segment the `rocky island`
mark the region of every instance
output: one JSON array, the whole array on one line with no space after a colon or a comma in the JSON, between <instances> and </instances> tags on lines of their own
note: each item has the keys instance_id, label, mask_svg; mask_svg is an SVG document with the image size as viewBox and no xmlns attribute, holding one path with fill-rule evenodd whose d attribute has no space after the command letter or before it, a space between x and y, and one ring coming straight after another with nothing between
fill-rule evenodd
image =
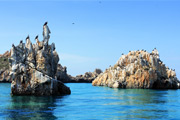
<instances>
[{"instance_id":1,"label":"rocky island","mask_svg":"<svg viewBox=\"0 0 180 120\"><path fill-rule=\"evenodd\" d=\"M105 70L105 72L101 74L93 81L92 85L97 86L106 86L114 88L132 88L153 89L178 89L180 86L180 81L177 79L175 70L170 69L161 61L159 57L159 53L156 48L150 53L149 53L145 50L131 51L126 55L122 54L122 55L115 65Z\"/></svg>"},{"instance_id":2,"label":"rocky island","mask_svg":"<svg viewBox=\"0 0 180 120\"><path fill-rule=\"evenodd\" d=\"M15 46L13 43L10 53L9 64L10 62L10 71L9 75L11 76L12 80L11 87L11 91L12 95L56 95L71 94L70 88L66 86L61 82L57 80L55 76L57 71L58 61L59 63L59 57L56 51L55 50L55 44L53 43L49 46L50 32L46 22L43 26L43 41L39 41L38 36L35 37L36 43L34 44L31 43L29 35L26 39L26 43L24 43L21 40L18 46Z\"/></svg>"}]
</instances>

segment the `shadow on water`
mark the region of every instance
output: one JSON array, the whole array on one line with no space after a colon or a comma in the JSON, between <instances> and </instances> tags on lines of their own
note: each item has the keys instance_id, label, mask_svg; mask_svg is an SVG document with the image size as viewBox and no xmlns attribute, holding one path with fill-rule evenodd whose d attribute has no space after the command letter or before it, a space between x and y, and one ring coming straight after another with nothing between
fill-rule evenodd
<instances>
[{"instance_id":1,"label":"shadow on water","mask_svg":"<svg viewBox=\"0 0 180 120\"><path fill-rule=\"evenodd\" d=\"M6 114L8 114L8 119L17 120L34 119L38 120L40 119L44 119L53 120L57 119L57 117L53 115L53 111L56 107L56 101L61 102L63 100L63 96L55 97L49 96L45 97L29 96L12 96L11 99L11 103L9 107L7 109Z\"/></svg>"}]
</instances>

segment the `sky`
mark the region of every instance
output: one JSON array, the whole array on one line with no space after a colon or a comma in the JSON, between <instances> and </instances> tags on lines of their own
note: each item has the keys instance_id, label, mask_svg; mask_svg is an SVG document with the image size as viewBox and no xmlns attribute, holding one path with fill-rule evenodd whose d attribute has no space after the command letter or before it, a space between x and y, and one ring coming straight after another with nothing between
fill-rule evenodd
<instances>
[{"instance_id":1,"label":"sky","mask_svg":"<svg viewBox=\"0 0 180 120\"><path fill-rule=\"evenodd\" d=\"M127 54L131 50L139 50L144 49L150 52L156 47L160 54L160 58L168 67L176 70L177 77L180 79L180 7L180 1L176 0L132 0L75 0L43 1L41 0L37 1L33 0L29 1L0 0L0 52L1 54L10 49L13 42L17 46L22 39L25 43L25 38L29 35L32 42L35 43L34 39L37 34L42 41L42 29L44 22L48 21L48 25L51 31L50 43L54 42L56 45L56 50L60 57L60 62L63 66L67 66L68 73L74 76L87 72L92 71L96 68L104 70L110 66L115 64L121 56L122 53Z\"/></svg>"}]
</instances>

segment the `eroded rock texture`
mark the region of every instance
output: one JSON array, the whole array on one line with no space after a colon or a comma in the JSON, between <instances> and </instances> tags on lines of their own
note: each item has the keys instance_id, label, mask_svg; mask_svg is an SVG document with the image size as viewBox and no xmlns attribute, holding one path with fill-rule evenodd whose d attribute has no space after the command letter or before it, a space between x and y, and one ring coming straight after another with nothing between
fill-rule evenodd
<instances>
[{"instance_id":1,"label":"eroded rock texture","mask_svg":"<svg viewBox=\"0 0 180 120\"><path fill-rule=\"evenodd\" d=\"M10 83L11 81L11 76L9 76L9 72L10 74L9 69L9 64L8 59L10 55L9 51L7 51L2 55L0 55L0 82L6 83L6 82Z\"/></svg>"},{"instance_id":2,"label":"eroded rock texture","mask_svg":"<svg viewBox=\"0 0 180 120\"><path fill-rule=\"evenodd\" d=\"M134 88L155 89L175 89L179 88L180 83L176 76L176 74L175 70L170 69L167 67L165 65L160 59L159 56L157 49L153 49L152 53L148 53L148 52L144 50L136 51L131 51L126 55L122 55L120 59L118 61L114 66L107 69L106 70L103 74L101 74L94 80L92 84L95 86L106 86L114 88Z\"/></svg>"},{"instance_id":3,"label":"eroded rock texture","mask_svg":"<svg viewBox=\"0 0 180 120\"><path fill-rule=\"evenodd\" d=\"M29 35L26 39L26 44L21 41L19 45L17 46L12 45L12 47L10 53L11 57L9 58L10 68L10 75L12 78L11 89L11 93L14 95L55 95L70 94L71 92L69 88L65 86L62 82L56 80L55 77L59 60L59 56L55 50L55 45L53 42L50 46L49 44L49 40L50 36L49 37L50 32L48 32L49 28L47 26L47 22L43 27L43 33L44 39L45 40L41 41L38 40L38 35L35 39L37 44L32 44L30 40Z\"/></svg>"}]
</instances>

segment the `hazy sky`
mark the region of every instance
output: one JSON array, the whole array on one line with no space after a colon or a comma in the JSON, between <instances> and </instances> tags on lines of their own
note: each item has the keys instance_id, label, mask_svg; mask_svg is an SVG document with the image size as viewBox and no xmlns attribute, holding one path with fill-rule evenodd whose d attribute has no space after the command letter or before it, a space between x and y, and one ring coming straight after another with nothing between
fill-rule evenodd
<instances>
[{"instance_id":1,"label":"hazy sky","mask_svg":"<svg viewBox=\"0 0 180 120\"><path fill-rule=\"evenodd\" d=\"M129 50L145 49L150 53L155 46L159 51L161 60L169 67L175 69L178 77L180 80L180 1L165 0L167 1L160 0L156 1L152 0L145 1L141 0L127 0L129 1L118 0L114 1L110 0L81 0L79 1L75 0L46 2L38 1L40 2L31 1L27 2L10 0L9 2L0 1L0 53L3 53L11 48L12 43L18 44L20 40L25 40L26 36L29 34L32 41L34 42L34 36L39 35L42 41L42 26L46 20L52 33L51 36L50 43L54 42L60 57L60 62L63 66L67 66L68 73L72 75L83 74L89 71L94 71L95 68L100 68L104 70L110 66L108 65L114 65L123 53L127 54Z\"/></svg>"}]
</instances>

